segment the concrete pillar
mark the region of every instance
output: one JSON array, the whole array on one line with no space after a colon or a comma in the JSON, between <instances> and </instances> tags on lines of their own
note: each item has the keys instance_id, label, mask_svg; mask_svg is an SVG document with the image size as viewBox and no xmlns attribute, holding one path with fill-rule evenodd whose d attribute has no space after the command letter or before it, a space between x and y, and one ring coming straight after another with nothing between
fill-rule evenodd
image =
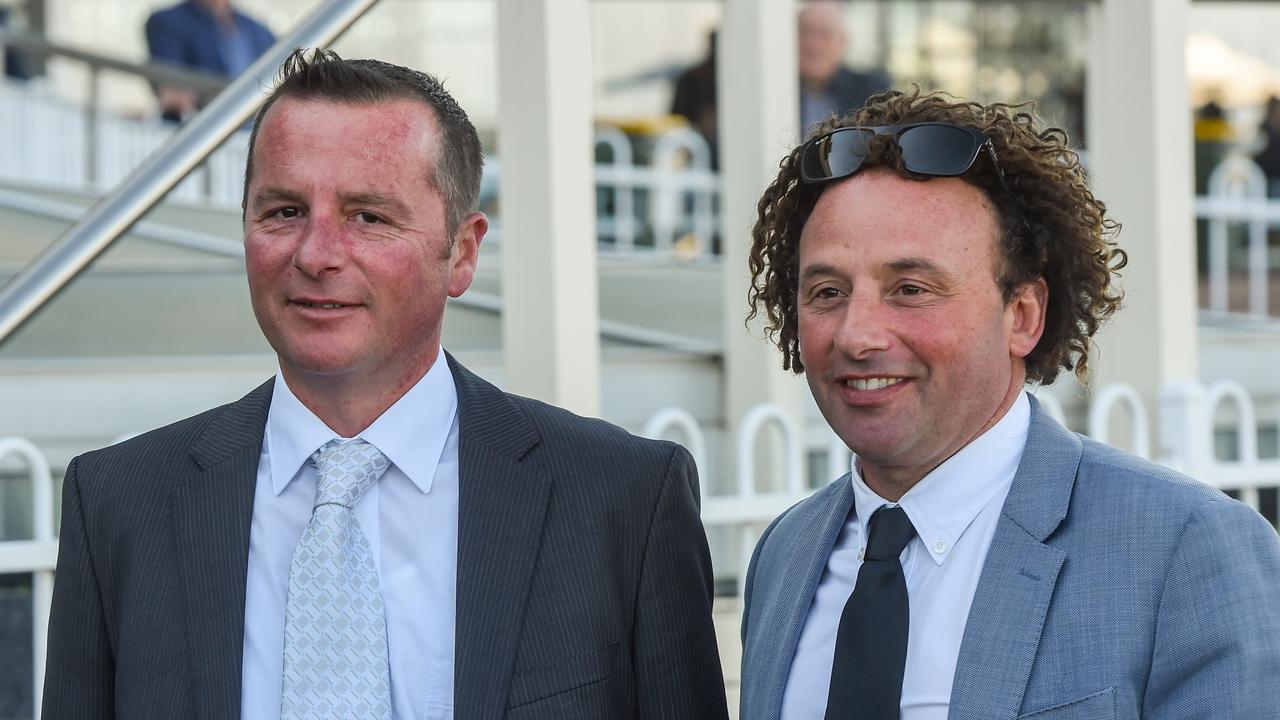
<instances>
[{"instance_id":1,"label":"concrete pillar","mask_svg":"<svg viewBox=\"0 0 1280 720\"><path fill-rule=\"evenodd\" d=\"M592 91L589 8L588 0L499 0L497 8L499 105L498 143L502 167L500 194L502 237L503 339L505 389L560 405L582 414L598 416L600 403L600 363L592 143Z\"/></svg>"},{"instance_id":2,"label":"concrete pillar","mask_svg":"<svg viewBox=\"0 0 1280 720\"><path fill-rule=\"evenodd\" d=\"M1130 258L1123 275L1125 306L1098 338L1094 388L1118 381L1135 386L1152 416L1157 417L1161 387L1197 379L1197 296L1193 204L1193 141L1185 59L1189 0L1103 0L1090 6L1090 46L1087 85L1088 160L1096 193L1106 203L1109 215L1124 225L1118 241ZM1174 437L1154 427L1156 439ZM1168 455L1171 448L1159 447L1156 457Z\"/></svg>"},{"instance_id":3,"label":"concrete pillar","mask_svg":"<svg viewBox=\"0 0 1280 720\"><path fill-rule=\"evenodd\" d=\"M797 143L799 123L795 0L733 0L725 3L718 53L718 114L721 166L725 376L725 419L732 439L745 412L759 402L779 403L788 414L800 421L804 383L781 369L781 353L763 339L761 322L753 322L750 330L744 327L750 278L748 259L757 201L778 170L779 160ZM779 470L773 484L781 488L780 458L767 465ZM733 477L736 470L727 466L725 477ZM724 455L728 462L733 456L731 450Z\"/></svg>"}]
</instances>

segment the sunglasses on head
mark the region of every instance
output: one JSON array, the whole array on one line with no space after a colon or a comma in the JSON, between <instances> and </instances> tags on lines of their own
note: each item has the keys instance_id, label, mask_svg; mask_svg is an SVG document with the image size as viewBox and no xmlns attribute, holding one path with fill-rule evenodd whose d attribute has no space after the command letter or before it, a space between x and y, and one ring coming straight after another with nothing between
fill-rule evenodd
<instances>
[{"instance_id":1,"label":"sunglasses on head","mask_svg":"<svg viewBox=\"0 0 1280 720\"><path fill-rule=\"evenodd\" d=\"M838 128L806 142L801 155L800 168L803 182L813 184L849 177L857 172L868 155L873 139L879 135L890 135L898 147L905 170L924 176L953 177L963 175L972 167L980 152L985 149L1002 184L1004 180L991 139L978 130L946 123L927 122L903 125Z\"/></svg>"}]
</instances>

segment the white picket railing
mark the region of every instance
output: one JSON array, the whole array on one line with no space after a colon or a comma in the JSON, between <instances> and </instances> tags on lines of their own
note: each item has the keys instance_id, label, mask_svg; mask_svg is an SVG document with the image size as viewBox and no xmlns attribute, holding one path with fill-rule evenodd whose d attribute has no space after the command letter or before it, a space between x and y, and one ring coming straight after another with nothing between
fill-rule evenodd
<instances>
[{"instance_id":1,"label":"white picket railing","mask_svg":"<svg viewBox=\"0 0 1280 720\"><path fill-rule=\"evenodd\" d=\"M46 640L57 552L57 539L54 532L54 500L52 472L46 458L35 445L25 439L9 437L0 439L0 468L15 458L27 469L31 489L32 537L22 540L7 540L0 543L0 574L29 573L33 574L32 599L33 700L36 718L40 715L41 691L44 676Z\"/></svg>"},{"instance_id":2,"label":"white picket railing","mask_svg":"<svg viewBox=\"0 0 1280 720\"><path fill-rule=\"evenodd\" d=\"M1247 279L1247 315L1260 318L1269 316L1269 277L1268 236L1271 228L1280 228L1280 199L1268 198L1268 181L1262 170L1248 158L1235 156L1224 160L1209 174L1208 195L1196 197L1194 206L1197 218L1206 221L1208 229L1207 247L1208 310L1220 313L1229 313L1230 261L1229 229L1233 226L1243 226L1248 237L1245 264Z\"/></svg>"}]
</instances>

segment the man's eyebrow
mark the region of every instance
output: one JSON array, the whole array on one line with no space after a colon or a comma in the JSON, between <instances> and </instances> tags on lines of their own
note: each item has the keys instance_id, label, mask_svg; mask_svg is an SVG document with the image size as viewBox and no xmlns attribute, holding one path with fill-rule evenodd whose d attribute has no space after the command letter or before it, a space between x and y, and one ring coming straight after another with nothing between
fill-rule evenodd
<instances>
[{"instance_id":1,"label":"man's eyebrow","mask_svg":"<svg viewBox=\"0 0 1280 720\"><path fill-rule=\"evenodd\" d=\"M798 284L803 284L817 277L837 275L838 271L833 265L821 263L809 265L802 268L798 280Z\"/></svg>"},{"instance_id":2,"label":"man's eyebrow","mask_svg":"<svg viewBox=\"0 0 1280 720\"><path fill-rule=\"evenodd\" d=\"M893 260L884 265L889 269L899 273L913 271L934 275L944 279L950 279L952 275L931 260L920 257L907 257Z\"/></svg>"},{"instance_id":3,"label":"man's eyebrow","mask_svg":"<svg viewBox=\"0 0 1280 720\"><path fill-rule=\"evenodd\" d=\"M403 214L409 214L409 207L402 201L391 195L375 191L367 192L345 193L340 196L344 204L352 204L384 209L394 213Z\"/></svg>"},{"instance_id":4,"label":"man's eyebrow","mask_svg":"<svg viewBox=\"0 0 1280 720\"><path fill-rule=\"evenodd\" d=\"M277 202L283 202L297 204L302 204L304 200L301 195L293 191L278 187L266 187L256 191L252 197L252 205L255 206Z\"/></svg>"}]
</instances>

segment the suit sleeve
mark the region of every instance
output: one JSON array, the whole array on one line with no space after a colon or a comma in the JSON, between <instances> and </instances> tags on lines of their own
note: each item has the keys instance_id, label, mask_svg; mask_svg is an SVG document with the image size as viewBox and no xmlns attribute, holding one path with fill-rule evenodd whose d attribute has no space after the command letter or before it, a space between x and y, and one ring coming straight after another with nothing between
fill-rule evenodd
<instances>
[{"instance_id":1,"label":"suit sleeve","mask_svg":"<svg viewBox=\"0 0 1280 720\"><path fill-rule=\"evenodd\" d=\"M640 717L645 719L670 718L713 720L727 718L726 698L712 617L713 588L710 557L705 533L699 517L696 469L688 452L678 445L673 451L650 522L640 573L633 652Z\"/></svg>"},{"instance_id":2,"label":"suit sleeve","mask_svg":"<svg viewBox=\"0 0 1280 720\"><path fill-rule=\"evenodd\" d=\"M182 36L177 25L167 13L161 12L150 15L145 25L145 35L150 55L152 60L160 60L181 65L187 65L192 64L187 56Z\"/></svg>"},{"instance_id":3,"label":"suit sleeve","mask_svg":"<svg viewBox=\"0 0 1280 720\"><path fill-rule=\"evenodd\" d=\"M91 718L108 720L114 717L114 658L106 628L101 591L91 556L77 471L77 460L73 460L64 479L62 519L48 636L46 672L43 697L43 716L46 720Z\"/></svg>"},{"instance_id":4,"label":"suit sleeve","mask_svg":"<svg viewBox=\"0 0 1280 720\"><path fill-rule=\"evenodd\" d=\"M745 649L748 629L748 622L750 615L756 568L761 554L771 533L781 520L788 515L795 506L793 506L773 520L765 530L757 542L749 562L743 590L743 614L740 629L740 637Z\"/></svg>"},{"instance_id":5,"label":"suit sleeve","mask_svg":"<svg viewBox=\"0 0 1280 720\"><path fill-rule=\"evenodd\" d=\"M1280 719L1276 682L1280 675L1280 543L1275 530L1253 510L1237 502L1217 498L1202 505L1184 527L1167 576L1158 615L1152 665L1145 698L1143 717L1152 720L1172 720L1184 718Z\"/></svg>"}]
</instances>

